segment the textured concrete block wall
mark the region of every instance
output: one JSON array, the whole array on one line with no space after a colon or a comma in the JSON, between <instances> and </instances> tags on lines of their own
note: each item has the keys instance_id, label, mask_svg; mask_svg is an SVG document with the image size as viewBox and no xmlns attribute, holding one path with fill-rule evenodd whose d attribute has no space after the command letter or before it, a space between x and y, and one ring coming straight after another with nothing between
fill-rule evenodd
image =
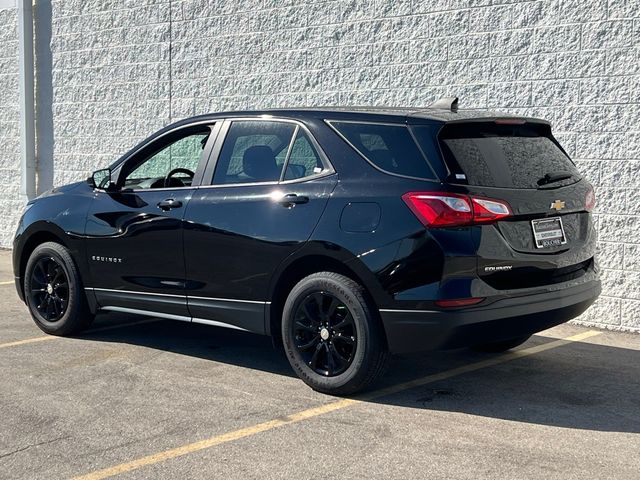
<instances>
[{"instance_id":1,"label":"textured concrete block wall","mask_svg":"<svg viewBox=\"0 0 640 480\"><path fill-rule=\"evenodd\" d=\"M14 8L2 8L0 12L0 198L3 204L3 213L0 217L0 245L7 246L11 244L13 233L22 208L19 197L20 176L19 172L20 158L20 144L18 92L19 88L18 77L18 51L17 16Z\"/></svg>"},{"instance_id":2,"label":"textured concrete block wall","mask_svg":"<svg viewBox=\"0 0 640 480\"><path fill-rule=\"evenodd\" d=\"M640 329L640 4L640 0L396 0L295 1L291 0L106 0L102 1L58 0L53 2L51 39L53 99L54 183L59 184L85 177L91 169L106 165L138 140L173 120L207 111L299 105L426 105L439 96L458 95L463 107L490 108L546 118L552 122L557 136L597 189L601 264L603 268L604 293L598 304L582 317L582 321L619 328ZM0 77L1 102L12 81L10 75ZM1 106L3 121L12 111ZM3 16L0 24L11 23L11 17ZM1 230L5 243L11 233Z\"/></svg>"},{"instance_id":3,"label":"textured concrete block wall","mask_svg":"<svg viewBox=\"0 0 640 480\"><path fill-rule=\"evenodd\" d=\"M163 2L131 0L86 2L81 0L63 0L52 3L52 59L54 159L54 184L64 184L87 176L87 172L110 163L140 140L170 122L172 118L170 108L170 3Z\"/></svg>"}]
</instances>

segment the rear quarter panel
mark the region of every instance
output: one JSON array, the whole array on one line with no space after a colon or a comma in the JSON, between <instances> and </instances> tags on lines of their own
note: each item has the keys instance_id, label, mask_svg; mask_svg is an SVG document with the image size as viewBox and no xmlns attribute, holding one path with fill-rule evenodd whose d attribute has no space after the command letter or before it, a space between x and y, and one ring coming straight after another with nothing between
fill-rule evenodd
<instances>
[{"instance_id":1,"label":"rear quarter panel","mask_svg":"<svg viewBox=\"0 0 640 480\"><path fill-rule=\"evenodd\" d=\"M379 308L397 307L398 300L419 302L433 298L442 294L442 289L449 290L449 296L467 297L470 281L456 282L457 273L466 278L475 277L476 259L471 227L433 231L426 230L402 200L402 194L412 191L442 190L444 186L438 181L416 180L382 173L373 167L326 125L317 125L316 135L338 172L339 182L332 194L322 217L307 245L299 254L320 254L338 259L358 275L374 298ZM355 206L375 204L379 209L379 220L370 224L369 218L362 220L362 225L372 225L372 228L349 228L344 216ZM371 212L369 206L361 211ZM442 283L443 273L448 280Z\"/></svg>"}]
</instances>

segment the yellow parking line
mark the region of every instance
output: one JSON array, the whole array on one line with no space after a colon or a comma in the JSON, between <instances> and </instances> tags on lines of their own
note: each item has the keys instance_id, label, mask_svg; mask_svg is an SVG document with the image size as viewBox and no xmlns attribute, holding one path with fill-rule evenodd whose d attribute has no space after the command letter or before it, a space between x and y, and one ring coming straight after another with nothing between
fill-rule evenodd
<instances>
[{"instance_id":1,"label":"yellow parking line","mask_svg":"<svg viewBox=\"0 0 640 480\"><path fill-rule=\"evenodd\" d=\"M205 449L251 436L267 431L316 417L366 401L456 376L528 356L565 345L569 343L583 340L603 333L598 331L587 331L580 334L549 342L545 344L508 353L491 359L485 360L424 377L387 388L377 390L369 394L361 396L357 399L343 399L255 425L224 433L210 438L163 451L77 477L73 480L100 480Z\"/></svg>"},{"instance_id":2,"label":"yellow parking line","mask_svg":"<svg viewBox=\"0 0 640 480\"><path fill-rule=\"evenodd\" d=\"M58 339L62 337L50 336L40 336L11 342L0 344L0 349L12 347L22 345L39 342Z\"/></svg>"},{"instance_id":3,"label":"yellow parking line","mask_svg":"<svg viewBox=\"0 0 640 480\"><path fill-rule=\"evenodd\" d=\"M0 344L0 349L23 345L27 344L59 339L66 337L51 335L44 335L42 336L34 337L26 339ZM88 334L112 330L114 329L159 321L158 319L146 319L127 323L111 325L89 330L84 333Z\"/></svg>"},{"instance_id":4,"label":"yellow parking line","mask_svg":"<svg viewBox=\"0 0 640 480\"><path fill-rule=\"evenodd\" d=\"M434 382L500 364L520 358L525 357L562 346L566 344L583 340L602 334L601 331L590 330L585 332L562 339L558 339L547 343L524 349L513 351L491 358L438 373L375 391L368 395L364 396L363 400L370 400Z\"/></svg>"},{"instance_id":5,"label":"yellow parking line","mask_svg":"<svg viewBox=\"0 0 640 480\"><path fill-rule=\"evenodd\" d=\"M13 285L16 283L13 281L1 281L0 284L0 286L5 285Z\"/></svg>"},{"instance_id":6,"label":"yellow parking line","mask_svg":"<svg viewBox=\"0 0 640 480\"><path fill-rule=\"evenodd\" d=\"M359 402L351 399L344 399L310 409L288 416L272 420L252 426L232 431L207 439L144 457L76 478L76 480L96 480L110 477L181 456L253 435L321 415L344 408Z\"/></svg>"}]
</instances>

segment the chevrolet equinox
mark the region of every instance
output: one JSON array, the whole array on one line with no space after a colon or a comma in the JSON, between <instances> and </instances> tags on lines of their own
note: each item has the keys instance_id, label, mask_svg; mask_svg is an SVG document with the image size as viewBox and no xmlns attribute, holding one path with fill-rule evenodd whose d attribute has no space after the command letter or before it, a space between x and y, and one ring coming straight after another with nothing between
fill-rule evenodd
<instances>
[{"instance_id":1,"label":"chevrolet equinox","mask_svg":"<svg viewBox=\"0 0 640 480\"><path fill-rule=\"evenodd\" d=\"M56 188L27 203L14 240L13 261L17 289L39 328L51 335L72 335L87 327L98 311L115 311L217 326L270 335L280 344L299 378L318 391L344 396L366 387L382 374L389 354L468 346L497 353L524 343L532 334L574 318L590 306L600 293L593 218L594 192L553 135L547 121L483 111L457 109L457 99L443 99L428 108L308 108L208 114L179 121L153 134L105 169L96 171L88 180Z\"/></svg>"}]
</instances>

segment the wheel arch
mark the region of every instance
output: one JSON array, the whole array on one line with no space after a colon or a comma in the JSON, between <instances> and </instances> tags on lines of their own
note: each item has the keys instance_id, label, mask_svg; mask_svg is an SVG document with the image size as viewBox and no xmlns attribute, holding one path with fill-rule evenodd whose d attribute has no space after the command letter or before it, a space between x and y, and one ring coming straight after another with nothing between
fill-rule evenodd
<instances>
[{"instance_id":1,"label":"wheel arch","mask_svg":"<svg viewBox=\"0 0 640 480\"><path fill-rule=\"evenodd\" d=\"M64 239L64 234L62 231L58 232L53 228L36 229L37 225L33 225L34 231L27 233L25 232L26 237L21 247L19 254L18 273L20 280L19 288L20 288L21 297L24 299L24 279L27 262L33 251L40 245L47 242L54 242L68 248L68 244Z\"/></svg>"},{"instance_id":2,"label":"wheel arch","mask_svg":"<svg viewBox=\"0 0 640 480\"><path fill-rule=\"evenodd\" d=\"M271 303L266 311L265 332L274 339L274 345L281 346L280 330L282 310L287 297L292 288L301 280L307 276L318 272L327 271L341 274L353 280L363 287L366 299L370 304L372 311L376 314L377 320L381 322L378 312L378 303L375 298L376 288L372 284L371 279L367 279L366 271L361 271L365 267L355 262L348 262L326 254L314 253L297 257L286 264L272 283L269 296Z\"/></svg>"}]
</instances>

